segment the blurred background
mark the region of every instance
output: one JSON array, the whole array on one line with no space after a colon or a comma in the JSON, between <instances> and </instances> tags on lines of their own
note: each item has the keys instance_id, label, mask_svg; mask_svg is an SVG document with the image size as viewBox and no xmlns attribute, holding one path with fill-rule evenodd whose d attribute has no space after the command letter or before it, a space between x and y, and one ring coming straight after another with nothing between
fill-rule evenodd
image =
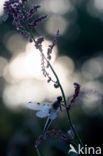
<instances>
[{"instance_id":1,"label":"blurred background","mask_svg":"<svg viewBox=\"0 0 103 156\"><path fill-rule=\"evenodd\" d=\"M77 100L70 110L72 120L80 135L84 143L93 147L102 146L103 118L103 42L103 0L29 0L28 3L31 7L32 4L40 4L41 7L36 15L48 14L48 19L40 24L38 26L35 31L34 36L45 35L45 40L43 44L43 48L45 55L48 46L59 28L60 32L60 37L58 43L53 51L51 63L53 66L59 77L67 98L68 104L70 97L74 92L74 88L73 83L76 82L80 83L81 87L81 91ZM16 30L16 29L12 24L12 18L9 18L6 22L2 22L3 10L3 5L6 0L1 0L0 3L0 148L0 156L20 156L24 155L27 156L32 155L37 156L34 147L35 138L41 134L45 123L46 119L39 119L35 116L35 112L30 110L25 109L25 106L28 101L42 102L47 101L53 102L60 93L59 89L55 89L52 84L48 84L46 79L43 76L41 70L41 59L39 54L32 43L27 42ZM56 156L60 154L67 155L68 146L65 142L61 142L59 139L51 139L44 141L42 145L40 145L40 150L43 156ZM63 111L53 123L49 129L61 129L66 134L70 127L67 121L66 113Z\"/></svg>"}]
</instances>

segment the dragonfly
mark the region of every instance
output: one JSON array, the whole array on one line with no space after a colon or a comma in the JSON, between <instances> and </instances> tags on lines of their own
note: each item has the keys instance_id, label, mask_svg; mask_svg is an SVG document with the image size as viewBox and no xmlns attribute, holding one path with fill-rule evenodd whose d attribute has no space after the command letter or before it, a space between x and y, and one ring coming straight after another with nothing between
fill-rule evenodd
<instances>
[{"instance_id":1,"label":"dragonfly","mask_svg":"<svg viewBox=\"0 0 103 156\"><path fill-rule=\"evenodd\" d=\"M48 129L51 124L51 123L55 118L56 120L56 118L58 115L58 109L60 108L61 111L62 96L58 96L56 100L54 102L50 103L42 103L28 102L26 107L29 109L37 111L36 114L37 117L42 118L47 117L47 120L45 124L43 132L45 133L47 129Z\"/></svg>"}]
</instances>

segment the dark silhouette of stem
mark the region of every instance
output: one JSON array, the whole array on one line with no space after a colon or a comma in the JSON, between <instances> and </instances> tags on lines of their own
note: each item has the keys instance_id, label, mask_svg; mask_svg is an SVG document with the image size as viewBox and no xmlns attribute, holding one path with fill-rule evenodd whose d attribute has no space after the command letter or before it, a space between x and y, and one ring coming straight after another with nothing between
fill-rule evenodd
<instances>
[{"instance_id":1,"label":"dark silhouette of stem","mask_svg":"<svg viewBox=\"0 0 103 156\"><path fill-rule=\"evenodd\" d=\"M39 147L35 147L36 151L38 156L41 156L40 152L38 148Z\"/></svg>"}]
</instances>

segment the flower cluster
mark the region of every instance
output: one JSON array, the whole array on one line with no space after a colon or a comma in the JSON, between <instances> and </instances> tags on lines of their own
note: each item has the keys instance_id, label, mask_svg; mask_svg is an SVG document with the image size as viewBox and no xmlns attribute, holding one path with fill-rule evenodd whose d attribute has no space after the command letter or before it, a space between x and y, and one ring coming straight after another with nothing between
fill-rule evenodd
<instances>
[{"instance_id":1,"label":"flower cluster","mask_svg":"<svg viewBox=\"0 0 103 156\"><path fill-rule=\"evenodd\" d=\"M57 43L59 35L59 30L58 30L55 37L54 38L51 45L48 46L47 52L47 56L48 60L51 60L51 54L54 47Z\"/></svg>"},{"instance_id":2,"label":"flower cluster","mask_svg":"<svg viewBox=\"0 0 103 156\"><path fill-rule=\"evenodd\" d=\"M41 55L41 69L44 76L45 77L49 78L47 80L48 83L52 80L50 76L49 75L49 74L46 69L45 64L45 60L42 52Z\"/></svg>"},{"instance_id":3,"label":"flower cluster","mask_svg":"<svg viewBox=\"0 0 103 156\"><path fill-rule=\"evenodd\" d=\"M53 80L49 74L49 71L48 73L47 68L50 68L50 62L49 62L51 59L51 54L53 49L57 42L59 35L59 30L58 30L51 44L51 45L48 46L47 52L47 56L46 58L43 52L42 44L44 40L44 37L43 36L39 36L35 41L34 39L35 45L35 47L40 51L41 55L41 69L44 76L45 77L47 77L47 81L48 83L52 81L54 83L54 87L56 88L60 87L59 86L58 82Z\"/></svg>"},{"instance_id":4,"label":"flower cluster","mask_svg":"<svg viewBox=\"0 0 103 156\"><path fill-rule=\"evenodd\" d=\"M35 39L35 47L38 49L42 48L42 42L44 41L44 37L43 36L39 36L37 39L36 41Z\"/></svg>"},{"instance_id":5,"label":"flower cluster","mask_svg":"<svg viewBox=\"0 0 103 156\"><path fill-rule=\"evenodd\" d=\"M40 8L40 5L33 5L32 8L28 8L28 6L26 4L28 0L9 0L5 2L4 7L4 18L6 21L7 16L11 15L13 17L13 21L12 24L16 26L17 31L27 39L30 41L28 42L33 42L34 40L35 46L39 51L41 54L41 69L44 76L45 78L46 76L47 80L48 83L52 81L54 83L54 87L57 88L59 87L58 83L53 80L49 74L48 70L46 69L50 67L49 60L51 60L51 54L53 49L57 42L59 35L59 29L57 32L51 44L48 46L47 51L47 56L46 60L45 57L43 53L42 44L44 40L44 38L45 37L41 36L36 39L33 38L32 29L34 29L37 25L39 23L48 17L46 16L48 15L43 15L34 19L34 17L35 13L39 10L37 9Z\"/></svg>"},{"instance_id":6,"label":"flower cluster","mask_svg":"<svg viewBox=\"0 0 103 156\"><path fill-rule=\"evenodd\" d=\"M30 23L29 22L28 26L33 29L34 28L36 27L38 23L47 18L47 15L43 15L34 20Z\"/></svg>"},{"instance_id":7,"label":"flower cluster","mask_svg":"<svg viewBox=\"0 0 103 156\"><path fill-rule=\"evenodd\" d=\"M34 16L38 9L39 7L40 9L40 5L33 5L33 7L31 8L29 8L26 6L27 0L9 0L5 2L4 6L4 20L8 19L6 18L5 17L8 17L10 14L13 18L13 25L15 25L17 30L26 38L31 42L33 40L32 36L30 32L30 28L35 28L37 25L39 23L48 17L46 16L48 15L43 15L34 19Z\"/></svg>"},{"instance_id":8,"label":"flower cluster","mask_svg":"<svg viewBox=\"0 0 103 156\"><path fill-rule=\"evenodd\" d=\"M35 143L35 147L38 147L44 139L45 140L46 140L51 137L55 137L64 141L68 143L72 143L73 141L70 135L69 137L69 134L65 134L60 130L51 129L53 130L49 130L45 132L46 133L41 135L36 139Z\"/></svg>"}]
</instances>

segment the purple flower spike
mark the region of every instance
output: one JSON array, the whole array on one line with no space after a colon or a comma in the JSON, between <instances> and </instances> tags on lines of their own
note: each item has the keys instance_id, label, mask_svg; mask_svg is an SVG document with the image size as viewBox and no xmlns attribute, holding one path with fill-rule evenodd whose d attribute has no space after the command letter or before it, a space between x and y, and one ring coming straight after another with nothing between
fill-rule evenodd
<instances>
[{"instance_id":1,"label":"purple flower spike","mask_svg":"<svg viewBox=\"0 0 103 156\"><path fill-rule=\"evenodd\" d=\"M76 83L74 83L74 85L75 91L71 101L69 102L74 103L80 92L80 84Z\"/></svg>"},{"instance_id":2,"label":"purple flower spike","mask_svg":"<svg viewBox=\"0 0 103 156\"><path fill-rule=\"evenodd\" d=\"M48 60L51 60L51 54L54 47L57 43L57 42L59 35L59 30L58 30L55 37L54 38L51 45L48 46L47 52L47 56Z\"/></svg>"},{"instance_id":3,"label":"purple flower spike","mask_svg":"<svg viewBox=\"0 0 103 156\"><path fill-rule=\"evenodd\" d=\"M25 37L24 38L28 39L28 41L32 42L33 40L31 33L31 28L36 28L34 27L38 25L37 24L46 18L47 18L47 15L45 15L41 16L34 20L34 19L31 18L33 17L35 12L37 12L37 9L40 8L40 5L35 5L31 8L28 8L26 5L27 0L7 0L4 4L4 13L3 20L4 22L9 18L7 17L12 16L13 18L12 24L16 26L16 28L20 34L21 34ZM39 39L37 43L35 43L40 45L41 40ZM29 22L31 21L31 23ZM30 21L29 20L30 18Z\"/></svg>"},{"instance_id":4,"label":"purple flower spike","mask_svg":"<svg viewBox=\"0 0 103 156\"><path fill-rule=\"evenodd\" d=\"M54 88L59 88L59 84L57 82L54 84Z\"/></svg>"},{"instance_id":5,"label":"purple flower spike","mask_svg":"<svg viewBox=\"0 0 103 156\"><path fill-rule=\"evenodd\" d=\"M27 15L27 19L28 19L32 18L35 13L36 13L38 8L40 8L40 5L35 5L28 11Z\"/></svg>"},{"instance_id":6,"label":"purple flower spike","mask_svg":"<svg viewBox=\"0 0 103 156\"><path fill-rule=\"evenodd\" d=\"M39 17L27 25L31 28L35 28L39 22L41 22L48 17L47 15L43 15Z\"/></svg>"},{"instance_id":7,"label":"purple flower spike","mask_svg":"<svg viewBox=\"0 0 103 156\"><path fill-rule=\"evenodd\" d=\"M41 36L39 38L38 37L36 41L35 39L35 46L38 50L39 48L39 47L43 46L42 45L43 40L44 42L44 38L45 37Z\"/></svg>"},{"instance_id":8,"label":"purple flower spike","mask_svg":"<svg viewBox=\"0 0 103 156\"><path fill-rule=\"evenodd\" d=\"M36 149L41 143L42 142L45 140L49 139L51 137L57 138L63 141L68 143L72 143L73 141L69 135L68 133L68 135L63 133L61 130L57 130L54 129L46 131L44 135L41 135L36 139L35 144Z\"/></svg>"}]
</instances>

